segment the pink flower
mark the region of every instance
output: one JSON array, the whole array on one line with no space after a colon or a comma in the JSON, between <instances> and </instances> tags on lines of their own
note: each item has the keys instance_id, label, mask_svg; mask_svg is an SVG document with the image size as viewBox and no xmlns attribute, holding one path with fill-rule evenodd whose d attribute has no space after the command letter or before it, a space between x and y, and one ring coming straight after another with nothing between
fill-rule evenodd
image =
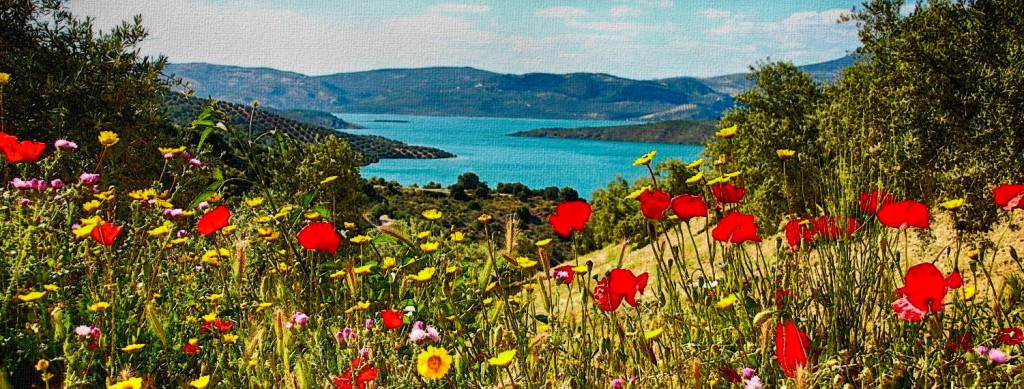
<instances>
[{"instance_id":1,"label":"pink flower","mask_svg":"<svg viewBox=\"0 0 1024 389\"><path fill-rule=\"evenodd\" d=\"M294 312L289 322L285 324L286 328L291 328L294 326L304 326L308 324L309 317L305 313L299 312Z\"/></svg>"},{"instance_id":2,"label":"pink flower","mask_svg":"<svg viewBox=\"0 0 1024 389\"><path fill-rule=\"evenodd\" d=\"M18 202L19 205L22 206L27 206L31 204L31 200L30 200L27 198L21 198Z\"/></svg>"},{"instance_id":3,"label":"pink flower","mask_svg":"<svg viewBox=\"0 0 1024 389\"><path fill-rule=\"evenodd\" d=\"M625 387L625 380L624 380L620 378L616 378L612 380L610 384L611 388L617 389L621 389Z\"/></svg>"},{"instance_id":4,"label":"pink flower","mask_svg":"<svg viewBox=\"0 0 1024 389\"><path fill-rule=\"evenodd\" d=\"M433 326L427 326L421 320L414 323L409 335L411 341L415 343L421 343L429 340L436 343L440 341L439 331Z\"/></svg>"},{"instance_id":5,"label":"pink flower","mask_svg":"<svg viewBox=\"0 0 1024 389\"><path fill-rule=\"evenodd\" d=\"M742 375L743 379L750 379L755 376L756 376L756 370L752 368L747 367L742 369Z\"/></svg>"},{"instance_id":6,"label":"pink flower","mask_svg":"<svg viewBox=\"0 0 1024 389\"><path fill-rule=\"evenodd\" d=\"M61 189L64 185L63 181L60 179L55 179L50 182L50 186L54 189Z\"/></svg>"},{"instance_id":7,"label":"pink flower","mask_svg":"<svg viewBox=\"0 0 1024 389\"><path fill-rule=\"evenodd\" d=\"M345 342L354 341L356 338L356 334L354 330L347 327L342 330L336 333L335 336L338 342Z\"/></svg>"},{"instance_id":8,"label":"pink flower","mask_svg":"<svg viewBox=\"0 0 1024 389\"><path fill-rule=\"evenodd\" d=\"M744 389L763 389L763 384L760 378L761 377L759 377L755 375L748 380L747 379L745 384Z\"/></svg>"},{"instance_id":9,"label":"pink flower","mask_svg":"<svg viewBox=\"0 0 1024 389\"><path fill-rule=\"evenodd\" d=\"M988 351L988 358L994 363L998 365L1004 364L1009 360L1008 356L1005 352L998 348L993 348Z\"/></svg>"},{"instance_id":10,"label":"pink flower","mask_svg":"<svg viewBox=\"0 0 1024 389\"><path fill-rule=\"evenodd\" d=\"M78 145L75 142L64 139L59 139L55 141L54 146L56 148L59 150L70 150L77 149Z\"/></svg>"},{"instance_id":11,"label":"pink flower","mask_svg":"<svg viewBox=\"0 0 1024 389\"><path fill-rule=\"evenodd\" d=\"M88 173L83 172L79 177L81 184L86 185L92 185L98 183L100 179L100 174Z\"/></svg>"},{"instance_id":12,"label":"pink flower","mask_svg":"<svg viewBox=\"0 0 1024 389\"><path fill-rule=\"evenodd\" d=\"M365 325L364 325L366 329L373 329L375 325L374 321L373 320L368 318L365 322Z\"/></svg>"},{"instance_id":13,"label":"pink flower","mask_svg":"<svg viewBox=\"0 0 1024 389\"><path fill-rule=\"evenodd\" d=\"M892 307L900 319L907 321L917 322L922 320L926 312L918 308L911 303L910 302L907 297L903 297L892 303Z\"/></svg>"},{"instance_id":14,"label":"pink flower","mask_svg":"<svg viewBox=\"0 0 1024 389\"><path fill-rule=\"evenodd\" d=\"M363 359L369 359L371 352L370 348L364 347L359 350L359 356Z\"/></svg>"}]
</instances>

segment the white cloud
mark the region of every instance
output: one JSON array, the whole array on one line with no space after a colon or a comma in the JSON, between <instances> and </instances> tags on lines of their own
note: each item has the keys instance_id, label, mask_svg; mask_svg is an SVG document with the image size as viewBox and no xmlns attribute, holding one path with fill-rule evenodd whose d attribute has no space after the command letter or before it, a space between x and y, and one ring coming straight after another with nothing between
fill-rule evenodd
<instances>
[{"instance_id":1,"label":"white cloud","mask_svg":"<svg viewBox=\"0 0 1024 389\"><path fill-rule=\"evenodd\" d=\"M585 9L569 6L557 6L555 7L543 8L536 11L534 15L538 17L551 18L564 18L585 16L589 13Z\"/></svg>"},{"instance_id":2,"label":"white cloud","mask_svg":"<svg viewBox=\"0 0 1024 389\"><path fill-rule=\"evenodd\" d=\"M668 0L614 0L612 1L623 3L632 3L647 7L660 8L670 8L675 6L674 1Z\"/></svg>"},{"instance_id":3,"label":"white cloud","mask_svg":"<svg viewBox=\"0 0 1024 389\"><path fill-rule=\"evenodd\" d=\"M441 13L486 13L491 10L491 6L485 5L463 4L435 4L428 7L428 12Z\"/></svg>"},{"instance_id":4,"label":"white cloud","mask_svg":"<svg viewBox=\"0 0 1024 389\"><path fill-rule=\"evenodd\" d=\"M572 19L566 21L565 27L593 30L615 32L635 31L640 29L640 24L629 22L582 22Z\"/></svg>"},{"instance_id":5,"label":"white cloud","mask_svg":"<svg viewBox=\"0 0 1024 389\"><path fill-rule=\"evenodd\" d=\"M610 8L610 13L614 16L618 17L631 16L638 16L643 14L642 10L628 6L621 5Z\"/></svg>"},{"instance_id":6,"label":"white cloud","mask_svg":"<svg viewBox=\"0 0 1024 389\"><path fill-rule=\"evenodd\" d=\"M733 14L729 11L720 10L711 8L712 9L704 9L701 13L705 18L710 19L720 19L728 17Z\"/></svg>"}]
</instances>

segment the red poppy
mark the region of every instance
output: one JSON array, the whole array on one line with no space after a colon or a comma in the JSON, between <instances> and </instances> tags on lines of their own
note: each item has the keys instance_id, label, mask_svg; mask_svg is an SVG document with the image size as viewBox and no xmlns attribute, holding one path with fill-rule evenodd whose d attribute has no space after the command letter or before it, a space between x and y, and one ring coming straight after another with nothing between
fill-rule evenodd
<instances>
[{"instance_id":1,"label":"red poppy","mask_svg":"<svg viewBox=\"0 0 1024 389\"><path fill-rule=\"evenodd\" d=\"M590 205L583 201L570 201L559 204L556 209L555 213L549 216L549 222L552 226L555 232L561 236L568 237L573 231L580 231L584 228L592 213L592 209Z\"/></svg>"},{"instance_id":2,"label":"red poppy","mask_svg":"<svg viewBox=\"0 0 1024 389\"><path fill-rule=\"evenodd\" d=\"M645 189L637 198L641 206L641 212L646 218L654 220L660 219L668 208L670 204L670 195L666 192L658 190Z\"/></svg>"},{"instance_id":3,"label":"red poppy","mask_svg":"<svg viewBox=\"0 0 1024 389\"><path fill-rule=\"evenodd\" d=\"M650 275L646 272L635 276L632 271L625 269L614 269L610 271L608 276L599 281L594 290L593 296L599 307L605 311L615 311L624 299L632 306L636 307L638 304L636 300L636 294L644 292Z\"/></svg>"},{"instance_id":4,"label":"red poppy","mask_svg":"<svg viewBox=\"0 0 1024 389\"><path fill-rule=\"evenodd\" d=\"M945 296L949 289L956 289L962 285L962 278L958 272L954 272L948 277L943 277L942 272L931 263L922 263L909 268L904 279L904 286L895 291L905 296L892 304L893 308L902 319L910 321L919 321L928 312L937 312L942 310Z\"/></svg>"},{"instance_id":5,"label":"red poppy","mask_svg":"<svg viewBox=\"0 0 1024 389\"><path fill-rule=\"evenodd\" d=\"M796 252L802 242L808 242L812 240L817 232L811 219L807 218L800 218L798 219L790 220L785 227L785 234L789 245L792 251Z\"/></svg>"},{"instance_id":6,"label":"red poppy","mask_svg":"<svg viewBox=\"0 0 1024 389\"><path fill-rule=\"evenodd\" d=\"M197 230L201 235L206 236L210 235L229 225L229 220L231 216L231 210L226 206L222 205L203 215L198 222L197 226Z\"/></svg>"},{"instance_id":7,"label":"red poppy","mask_svg":"<svg viewBox=\"0 0 1024 389\"><path fill-rule=\"evenodd\" d=\"M795 324L791 321L777 323L775 341L777 359L785 375L791 378L795 378L797 371L800 366L806 366L808 359L807 354L810 348L810 344L809 339L805 332L797 328Z\"/></svg>"},{"instance_id":8,"label":"red poppy","mask_svg":"<svg viewBox=\"0 0 1024 389\"><path fill-rule=\"evenodd\" d=\"M335 229L332 223L326 222L312 222L297 234L297 238L301 246L308 250L313 250L324 251L335 254L342 240L341 236Z\"/></svg>"},{"instance_id":9,"label":"red poppy","mask_svg":"<svg viewBox=\"0 0 1024 389\"><path fill-rule=\"evenodd\" d=\"M345 389L365 389L368 382L372 381L378 377L378 370L371 365L367 364L363 367L363 361L359 358L352 359L352 366L344 374L333 377L332 382L336 388ZM353 379L353 374L356 377Z\"/></svg>"},{"instance_id":10,"label":"red poppy","mask_svg":"<svg viewBox=\"0 0 1024 389\"><path fill-rule=\"evenodd\" d=\"M728 182L723 183L717 183L711 186L712 193L719 203L727 204L730 203L739 203L745 195L745 191L743 188L735 186Z\"/></svg>"},{"instance_id":11,"label":"red poppy","mask_svg":"<svg viewBox=\"0 0 1024 389\"><path fill-rule=\"evenodd\" d=\"M946 344L946 349L950 350L954 352L968 352L973 349L972 338L972 333L968 331L968 332L958 336L953 336L951 340Z\"/></svg>"},{"instance_id":12,"label":"red poppy","mask_svg":"<svg viewBox=\"0 0 1024 389\"><path fill-rule=\"evenodd\" d=\"M230 330L233 325L233 321L218 318L213 321L203 321L203 333L211 328L221 332L226 332Z\"/></svg>"},{"instance_id":13,"label":"red poppy","mask_svg":"<svg viewBox=\"0 0 1024 389\"><path fill-rule=\"evenodd\" d=\"M384 326L390 329L397 329L403 325L403 312L398 310L382 310L381 315Z\"/></svg>"},{"instance_id":14,"label":"red poppy","mask_svg":"<svg viewBox=\"0 0 1024 389\"><path fill-rule=\"evenodd\" d=\"M93 228L90 235L96 242L106 246L112 246L121 232L123 228L122 226L115 226L114 224L105 222Z\"/></svg>"},{"instance_id":15,"label":"red poppy","mask_svg":"<svg viewBox=\"0 0 1024 389\"><path fill-rule=\"evenodd\" d=\"M876 215L881 223L891 228L904 229L911 227L915 227L923 229L928 229L930 224L929 217L929 210L927 206L919 202L911 200L905 200L884 205L878 211Z\"/></svg>"},{"instance_id":16,"label":"red poppy","mask_svg":"<svg viewBox=\"0 0 1024 389\"><path fill-rule=\"evenodd\" d=\"M695 217L707 217L708 213L707 206L702 196L696 195L682 194L671 199L671 207L676 216L683 220L687 221Z\"/></svg>"},{"instance_id":17,"label":"red poppy","mask_svg":"<svg viewBox=\"0 0 1024 389\"><path fill-rule=\"evenodd\" d=\"M993 189L994 203L1007 211L1010 211L1014 209L1024 209L1024 188L1024 184L1008 184L1004 183Z\"/></svg>"},{"instance_id":18,"label":"red poppy","mask_svg":"<svg viewBox=\"0 0 1024 389\"><path fill-rule=\"evenodd\" d=\"M998 340L1004 344L1011 346L1016 345L1024 341L1024 330L1018 327L1007 327L999 330L997 337Z\"/></svg>"},{"instance_id":19,"label":"red poppy","mask_svg":"<svg viewBox=\"0 0 1024 389\"><path fill-rule=\"evenodd\" d=\"M606 276L600 280L595 286L592 296L600 309L604 311L613 311L617 309L621 303L622 300L622 296L615 296L610 293L609 280Z\"/></svg>"},{"instance_id":20,"label":"red poppy","mask_svg":"<svg viewBox=\"0 0 1024 389\"><path fill-rule=\"evenodd\" d=\"M718 224L712 232L713 238L721 242L741 243L749 241L760 242L761 240L758 236L758 230L755 221L754 215L748 215L732 211L721 219Z\"/></svg>"},{"instance_id":21,"label":"red poppy","mask_svg":"<svg viewBox=\"0 0 1024 389\"><path fill-rule=\"evenodd\" d=\"M895 201L892 194L881 190L873 190L873 191L861 193L859 196L858 205L860 209L869 214L875 214L882 207Z\"/></svg>"},{"instance_id":22,"label":"red poppy","mask_svg":"<svg viewBox=\"0 0 1024 389\"><path fill-rule=\"evenodd\" d=\"M5 133L0 133L0 150L4 155L6 160L11 163L33 163L39 160L46 147L45 143L30 141L18 141L16 137Z\"/></svg>"},{"instance_id":23,"label":"red poppy","mask_svg":"<svg viewBox=\"0 0 1024 389\"><path fill-rule=\"evenodd\" d=\"M198 353L200 348L198 344L195 344L188 342L183 346L183 350L186 354L193 355L194 355Z\"/></svg>"},{"instance_id":24,"label":"red poppy","mask_svg":"<svg viewBox=\"0 0 1024 389\"><path fill-rule=\"evenodd\" d=\"M781 308L786 298L790 296L793 292L789 289L779 289L775 291L774 298L774 302L777 308Z\"/></svg>"},{"instance_id":25,"label":"red poppy","mask_svg":"<svg viewBox=\"0 0 1024 389\"><path fill-rule=\"evenodd\" d=\"M572 266L568 265L564 265L551 269L551 277L567 285L571 284L574 279L575 273Z\"/></svg>"}]
</instances>

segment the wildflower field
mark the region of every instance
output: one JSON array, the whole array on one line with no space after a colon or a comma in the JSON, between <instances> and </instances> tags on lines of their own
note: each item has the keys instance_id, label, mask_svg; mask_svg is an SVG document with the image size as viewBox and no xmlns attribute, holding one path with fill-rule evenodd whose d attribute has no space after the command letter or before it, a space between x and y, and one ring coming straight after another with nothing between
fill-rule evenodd
<instances>
[{"instance_id":1,"label":"wildflower field","mask_svg":"<svg viewBox=\"0 0 1024 389\"><path fill-rule=\"evenodd\" d=\"M549 237L533 243L532 255L512 257L517 225L502 215L479 214L472 229L484 231L478 240L449 223L444 209L424 209L419 218L383 228L334 217L340 212L321 200L337 178L325 172L318 188L301 196L265 190L231 198L215 191L192 201L177 194L173 175L199 174L208 168L200 151L171 145L152 149L165 159L164 175L145 188L121 188L104 183L104 155L120 146L117 133L103 130L96 139L103 147L92 168L71 176L55 176L53 168L80 151L74 139L47 144L0 133L5 188L0 193L0 249L3 253L3 387L358 387L849 387L1014 386L1022 384L1019 356L1024 334L1018 287L1024 268L1013 248L1000 243L978 248L951 240L936 258L910 255L910 231L929 228L934 212L958 212L962 198L931 205L896 197L880 188L867 188L848 204L823 206L842 211L789 219L774 244L759 232L757 216L738 211L745 197L742 173L695 161L687 165L696 194L672 194L660 189L651 151L633 163L651 174L652 184L627 196L638 203L651 243L640 266L623 268L613 255L600 264L577 255L553 264L548 251L560 245L575 253L576 235L586 230L593 208L585 201L563 201L548 217ZM1024 184L993 184L990 207L1000 207L1005 228L1024 205ZM717 133L724 143L743 134L733 126ZM778 164L787 164L799 151L777 150Z\"/></svg>"}]
</instances>

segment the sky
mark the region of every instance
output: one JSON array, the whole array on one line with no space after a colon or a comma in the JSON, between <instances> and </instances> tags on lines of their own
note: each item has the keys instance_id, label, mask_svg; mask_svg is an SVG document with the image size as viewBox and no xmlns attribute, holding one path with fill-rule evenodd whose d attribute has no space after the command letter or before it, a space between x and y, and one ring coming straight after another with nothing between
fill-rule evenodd
<instances>
[{"instance_id":1,"label":"sky","mask_svg":"<svg viewBox=\"0 0 1024 389\"><path fill-rule=\"evenodd\" d=\"M313 75L391 68L414 68L438 66L468 66L501 73L547 72L552 73L597 72L635 79L652 79L685 76L705 77L746 71L750 65L765 59L789 61L802 65L840 58L859 46L855 24L837 22L838 18L860 4L860 0L599 0L582 1L504 0L487 1L447 0L70 0L67 4L76 15L93 17L98 28L107 29L140 14L151 36L141 44L142 54L167 56L174 63L200 62L251 67L267 67Z\"/></svg>"}]
</instances>

